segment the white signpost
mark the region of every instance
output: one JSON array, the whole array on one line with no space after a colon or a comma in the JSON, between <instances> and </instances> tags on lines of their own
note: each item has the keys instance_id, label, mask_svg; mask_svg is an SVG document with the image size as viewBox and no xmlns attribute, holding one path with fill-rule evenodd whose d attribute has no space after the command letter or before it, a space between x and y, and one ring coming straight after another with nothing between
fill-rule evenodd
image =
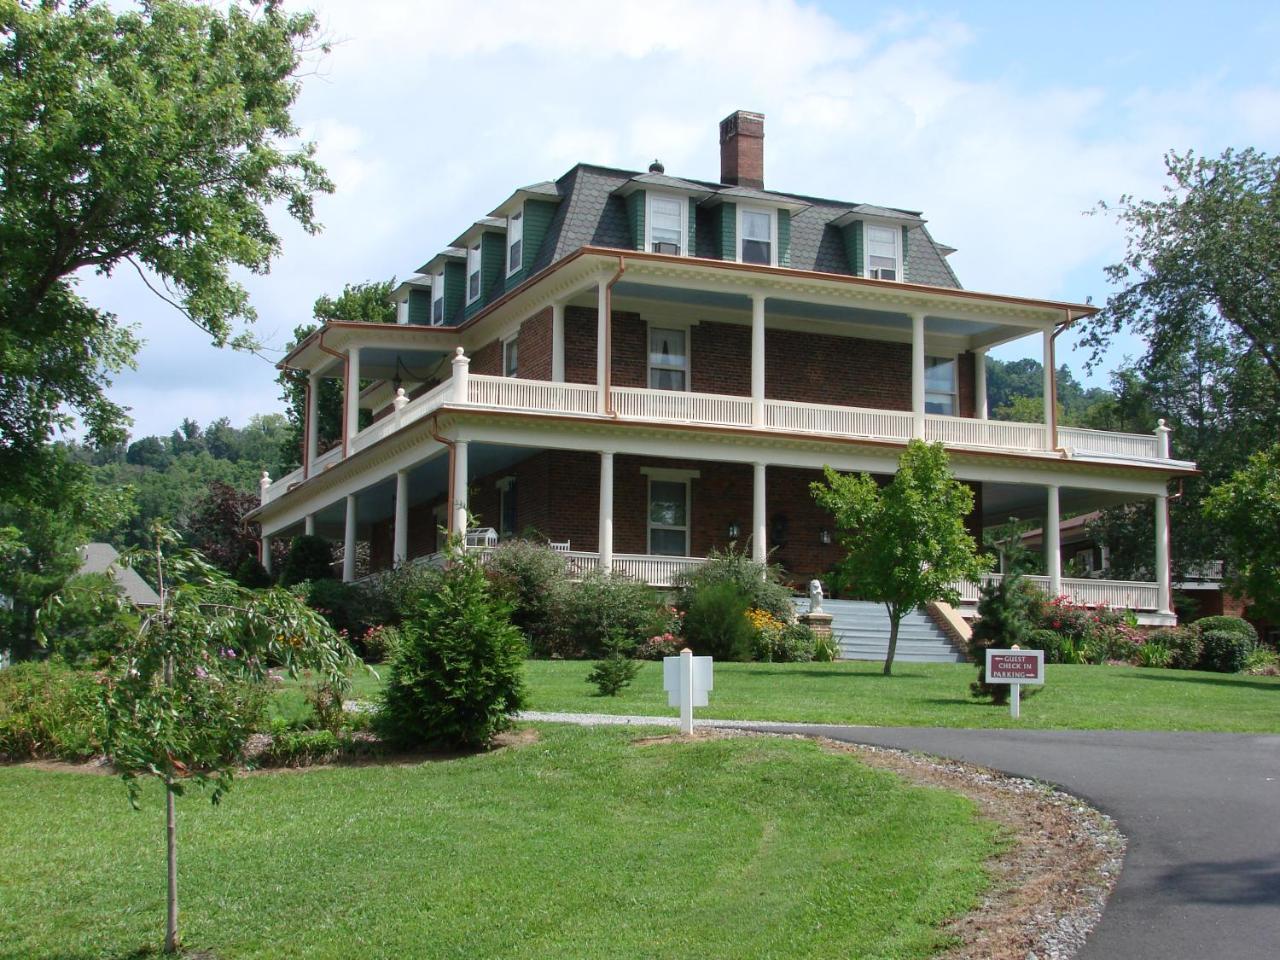
<instances>
[{"instance_id":1,"label":"white signpost","mask_svg":"<svg viewBox=\"0 0 1280 960\"><path fill-rule=\"evenodd\" d=\"M691 734L693 730L693 707L708 705L708 694L713 686L712 656L693 656L692 651L686 647L676 657L665 657L663 661L663 686L668 695L668 705L680 707L680 729L682 733Z\"/></svg>"},{"instance_id":2,"label":"white signpost","mask_svg":"<svg viewBox=\"0 0 1280 960\"><path fill-rule=\"evenodd\" d=\"M1020 688L1022 684L1044 684L1044 650L1022 650L1015 645L1012 649L1004 650L987 648L986 652L985 675L987 683L1007 683L1011 685L1011 697L1010 702L1011 716L1015 719L1020 718Z\"/></svg>"}]
</instances>

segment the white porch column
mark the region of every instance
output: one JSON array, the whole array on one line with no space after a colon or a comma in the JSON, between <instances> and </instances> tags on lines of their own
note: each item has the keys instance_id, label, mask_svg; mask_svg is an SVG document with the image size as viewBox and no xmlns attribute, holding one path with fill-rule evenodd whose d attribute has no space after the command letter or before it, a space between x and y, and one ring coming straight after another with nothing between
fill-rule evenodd
<instances>
[{"instance_id":1,"label":"white porch column","mask_svg":"<svg viewBox=\"0 0 1280 960\"><path fill-rule=\"evenodd\" d=\"M347 369L344 391L344 397L346 416L346 446L344 450L344 456L350 454L350 443L359 431L360 349L354 346L349 349Z\"/></svg>"},{"instance_id":2,"label":"white porch column","mask_svg":"<svg viewBox=\"0 0 1280 960\"><path fill-rule=\"evenodd\" d=\"M1060 538L1060 521L1059 488L1055 485L1050 485L1046 487L1047 497L1047 506L1043 532L1043 542L1045 554L1046 570L1049 580L1050 590L1053 598L1062 594Z\"/></svg>"},{"instance_id":3,"label":"white porch column","mask_svg":"<svg viewBox=\"0 0 1280 960\"><path fill-rule=\"evenodd\" d=\"M1155 518L1155 564L1158 587L1158 604L1161 613L1172 613L1171 592L1170 547L1170 537L1167 493L1155 496L1154 506Z\"/></svg>"},{"instance_id":4,"label":"white porch column","mask_svg":"<svg viewBox=\"0 0 1280 960\"><path fill-rule=\"evenodd\" d=\"M307 514L304 519L304 534L310 536L315 536L315 518L314 514Z\"/></svg>"},{"instance_id":5,"label":"white porch column","mask_svg":"<svg viewBox=\"0 0 1280 960\"><path fill-rule=\"evenodd\" d=\"M989 419L986 368L986 349L975 350L975 414L977 419L984 420Z\"/></svg>"},{"instance_id":6,"label":"white porch column","mask_svg":"<svg viewBox=\"0 0 1280 960\"><path fill-rule=\"evenodd\" d=\"M752 558L758 562L763 562L767 556L766 506L767 502L766 492L766 464L757 461L753 466L753 513L752 536Z\"/></svg>"},{"instance_id":7,"label":"white porch column","mask_svg":"<svg viewBox=\"0 0 1280 960\"><path fill-rule=\"evenodd\" d=\"M321 384L321 378L315 372L308 375L306 405L305 470L304 476L309 477L312 472L315 461L318 456L318 395Z\"/></svg>"},{"instance_id":8,"label":"white porch column","mask_svg":"<svg viewBox=\"0 0 1280 960\"><path fill-rule=\"evenodd\" d=\"M565 378L564 349L564 316L565 304L561 300L552 304L552 347L551 362L552 366L551 379L557 382L564 382Z\"/></svg>"},{"instance_id":9,"label":"white porch column","mask_svg":"<svg viewBox=\"0 0 1280 960\"><path fill-rule=\"evenodd\" d=\"M398 566L407 560L408 517L409 497L409 475L407 470L399 470L396 474L396 480L393 547L393 565Z\"/></svg>"},{"instance_id":10,"label":"white porch column","mask_svg":"<svg viewBox=\"0 0 1280 960\"><path fill-rule=\"evenodd\" d=\"M469 480L468 465L468 455L469 441L460 439L454 442L453 475L453 484L454 494L452 532L465 537L468 524L468 484Z\"/></svg>"},{"instance_id":11,"label":"white porch column","mask_svg":"<svg viewBox=\"0 0 1280 960\"><path fill-rule=\"evenodd\" d=\"M1052 331L1047 329L1043 333L1043 385L1044 407L1044 421L1046 425L1046 447L1051 450L1056 444L1056 432L1054 428L1056 413L1056 398L1054 366L1054 351Z\"/></svg>"},{"instance_id":12,"label":"white porch column","mask_svg":"<svg viewBox=\"0 0 1280 960\"><path fill-rule=\"evenodd\" d=\"M753 425L763 425L765 420L765 297L763 293L756 292L751 294L752 306L751 374L752 420Z\"/></svg>"},{"instance_id":13,"label":"white porch column","mask_svg":"<svg viewBox=\"0 0 1280 960\"><path fill-rule=\"evenodd\" d=\"M609 365L609 350L608 335L609 329L608 292L607 281L602 277L598 283L596 374L598 393L598 410L602 413L608 409L607 389Z\"/></svg>"},{"instance_id":14,"label":"white porch column","mask_svg":"<svg viewBox=\"0 0 1280 960\"><path fill-rule=\"evenodd\" d=\"M465 355L463 347L458 346L451 362L452 368L452 403L463 404L468 403L469 385L469 358Z\"/></svg>"},{"instance_id":15,"label":"white porch column","mask_svg":"<svg viewBox=\"0 0 1280 960\"><path fill-rule=\"evenodd\" d=\"M600 570L611 573L613 557L613 527L614 455L612 451L600 451L599 529L598 537Z\"/></svg>"},{"instance_id":16,"label":"white porch column","mask_svg":"<svg viewBox=\"0 0 1280 960\"><path fill-rule=\"evenodd\" d=\"M357 506L355 494L347 494L345 502L345 523L343 549L343 557L342 580L347 583L355 579L357 527Z\"/></svg>"},{"instance_id":17,"label":"white porch column","mask_svg":"<svg viewBox=\"0 0 1280 960\"><path fill-rule=\"evenodd\" d=\"M261 563L265 571L270 575L272 571L272 564L271 553L272 539L266 535L261 536Z\"/></svg>"},{"instance_id":18,"label":"white porch column","mask_svg":"<svg viewBox=\"0 0 1280 960\"><path fill-rule=\"evenodd\" d=\"M912 391L913 437L920 438L925 437L925 341L924 313L919 312L912 314Z\"/></svg>"}]
</instances>

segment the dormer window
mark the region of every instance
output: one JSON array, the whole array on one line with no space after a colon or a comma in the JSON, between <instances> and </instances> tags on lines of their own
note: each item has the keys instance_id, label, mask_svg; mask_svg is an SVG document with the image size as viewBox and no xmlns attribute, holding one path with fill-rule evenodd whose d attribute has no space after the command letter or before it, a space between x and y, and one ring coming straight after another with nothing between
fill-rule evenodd
<instances>
[{"instance_id":1,"label":"dormer window","mask_svg":"<svg viewBox=\"0 0 1280 960\"><path fill-rule=\"evenodd\" d=\"M507 234L508 264L506 276L510 277L522 268L523 262L523 212L516 212L507 218Z\"/></svg>"},{"instance_id":2,"label":"dormer window","mask_svg":"<svg viewBox=\"0 0 1280 960\"><path fill-rule=\"evenodd\" d=\"M431 297L431 326L442 326L444 322L444 298L445 292L444 271L442 270L432 276Z\"/></svg>"},{"instance_id":3,"label":"dormer window","mask_svg":"<svg viewBox=\"0 0 1280 960\"><path fill-rule=\"evenodd\" d=\"M648 235L648 248L651 252L673 255L683 255L685 248L685 214L686 202L683 198L651 193L648 196L648 206L646 220Z\"/></svg>"},{"instance_id":4,"label":"dormer window","mask_svg":"<svg viewBox=\"0 0 1280 960\"><path fill-rule=\"evenodd\" d=\"M898 281L902 279L901 258L901 232L898 228L867 224L865 233L867 262L866 267L866 275L874 279Z\"/></svg>"},{"instance_id":5,"label":"dormer window","mask_svg":"<svg viewBox=\"0 0 1280 960\"><path fill-rule=\"evenodd\" d=\"M776 248L775 225L776 219L773 211L764 209L740 208L739 223L739 261L743 263L766 265L774 265Z\"/></svg>"},{"instance_id":6,"label":"dormer window","mask_svg":"<svg viewBox=\"0 0 1280 960\"><path fill-rule=\"evenodd\" d=\"M479 299L481 287L481 243L478 238L473 245L469 246L467 253L467 304L469 305Z\"/></svg>"}]
</instances>

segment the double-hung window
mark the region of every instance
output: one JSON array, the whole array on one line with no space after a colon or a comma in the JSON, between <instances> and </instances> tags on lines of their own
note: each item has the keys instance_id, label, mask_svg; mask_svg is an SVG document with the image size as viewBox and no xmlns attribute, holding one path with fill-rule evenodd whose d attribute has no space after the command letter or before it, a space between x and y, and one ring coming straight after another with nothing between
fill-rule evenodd
<instances>
[{"instance_id":1,"label":"double-hung window","mask_svg":"<svg viewBox=\"0 0 1280 960\"><path fill-rule=\"evenodd\" d=\"M503 351L503 375L506 377L516 377L518 369L518 340L515 336L503 341L502 347Z\"/></svg>"},{"instance_id":2,"label":"double-hung window","mask_svg":"<svg viewBox=\"0 0 1280 960\"><path fill-rule=\"evenodd\" d=\"M681 255L684 251L684 238L685 232L684 215L687 204L683 197L673 197L649 193L648 200L647 222L649 237L649 248L651 252L675 255Z\"/></svg>"},{"instance_id":3,"label":"double-hung window","mask_svg":"<svg viewBox=\"0 0 1280 960\"><path fill-rule=\"evenodd\" d=\"M900 280L902 276L900 250L900 230L896 228L867 224L865 232L867 255L867 275L871 278L885 280Z\"/></svg>"},{"instance_id":4,"label":"double-hung window","mask_svg":"<svg viewBox=\"0 0 1280 960\"><path fill-rule=\"evenodd\" d=\"M773 229L774 215L772 211L756 209L742 209L740 217L740 262L756 264L769 265L773 264Z\"/></svg>"},{"instance_id":5,"label":"double-hung window","mask_svg":"<svg viewBox=\"0 0 1280 960\"><path fill-rule=\"evenodd\" d=\"M467 305L471 304L479 298L481 289L481 242L478 238L475 243L467 249Z\"/></svg>"},{"instance_id":6,"label":"double-hung window","mask_svg":"<svg viewBox=\"0 0 1280 960\"><path fill-rule=\"evenodd\" d=\"M431 297L431 325L436 326L444 325L444 298L445 288L444 271L442 270L432 276Z\"/></svg>"},{"instance_id":7,"label":"double-hung window","mask_svg":"<svg viewBox=\"0 0 1280 960\"><path fill-rule=\"evenodd\" d=\"M506 276L509 277L521 269L523 262L522 258L523 238L523 212L516 212L507 219L507 239L508 261Z\"/></svg>"},{"instance_id":8,"label":"double-hung window","mask_svg":"<svg viewBox=\"0 0 1280 960\"><path fill-rule=\"evenodd\" d=\"M654 389L683 391L688 389L687 331L679 329L649 328L649 388Z\"/></svg>"},{"instance_id":9,"label":"double-hung window","mask_svg":"<svg viewBox=\"0 0 1280 960\"><path fill-rule=\"evenodd\" d=\"M688 556L689 516L689 482L685 480L659 479L655 477L649 480L648 513L648 543L650 555Z\"/></svg>"},{"instance_id":10,"label":"double-hung window","mask_svg":"<svg viewBox=\"0 0 1280 960\"><path fill-rule=\"evenodd\" d=\"M926 413L955 416L957 407L956 400L956 363L953 358L927 357L925 375L926 399Z\"/></svg>"}]
</instances>

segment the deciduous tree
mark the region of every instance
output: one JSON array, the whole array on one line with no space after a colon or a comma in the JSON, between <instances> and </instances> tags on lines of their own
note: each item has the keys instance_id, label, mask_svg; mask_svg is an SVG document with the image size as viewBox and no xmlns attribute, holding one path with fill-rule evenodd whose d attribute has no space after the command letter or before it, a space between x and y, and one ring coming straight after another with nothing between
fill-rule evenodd
<instances>
[{"instance_id":1,"label":"deciduous tree","mask_svg":"<svg viewBox=\"0 0 1280 960\"><path fill-rule=\"evenodd\" d=\"M1232 564L1229 572L1232 587L1252 600L1257 613L1270 619L1280 619L1280 442L1250 457L1245 467L1211 492L1204 506L1206 516L1222 528L1228 543Z\"/></svg>"}]
</instances>

